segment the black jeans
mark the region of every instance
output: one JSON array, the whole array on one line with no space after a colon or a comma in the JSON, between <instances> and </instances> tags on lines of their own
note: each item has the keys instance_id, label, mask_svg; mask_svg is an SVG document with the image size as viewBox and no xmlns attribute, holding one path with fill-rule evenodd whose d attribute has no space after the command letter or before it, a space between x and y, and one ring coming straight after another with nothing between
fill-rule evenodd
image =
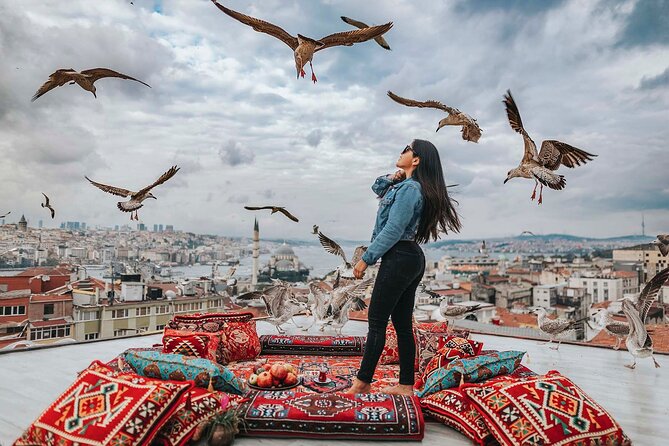
<instances>
[{"instance_id":1,"label":"black jeans","mask_svg":"<svg viewBox=\"0 0 669 446\"><path fill-rule=\"evenodd\" d=\"M366 383L370 383L386 342L385 334L389 318L391 318L397 334L400 368L399 384L414 385L415 344L412 325L415 296L415 292L423 276L425 269L425 257L419 245L413 241L398 241L383 257L375 282L368 311L369 328L364 352L357 378Z\"/></svg>"}]
</instances>

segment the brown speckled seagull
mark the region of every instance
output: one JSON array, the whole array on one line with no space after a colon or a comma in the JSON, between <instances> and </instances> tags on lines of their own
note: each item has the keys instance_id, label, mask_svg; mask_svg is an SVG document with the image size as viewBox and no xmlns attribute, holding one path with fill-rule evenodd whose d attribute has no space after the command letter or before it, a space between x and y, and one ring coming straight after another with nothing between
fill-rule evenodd
<instances>
[{"instance_id":1,"label":"brown speckled seagull","mask_svg":"<svg viewBox=\"0 0 669 446\"><path fill-rule=\"evenodd\" d=\"M46 194L42 193L45 199L45 203L41 203L41 207L49 209L52 219L56 218L55 217L55 211L53 207L51 206L49 197Z\"/></svg>"},{"instance_id":2,"label":"brown speckled seagull","mask_svg":"<svg viewBox=\"0 0 669 446\"><path fill-rule=\"evenodd\" d=\"M365 23L345 16L341 16L341 19L346 23L360 29L369 28L369 26ZM382 35L374 38L375 42L379 44L383 48L387 50L391 50L389 45Z\"/></svg>"},{"instance_id":3,"label":"brown speckled seagull","mask_svg":"<svg viewBox=\"0 0 669 446\"><path fill-rule=\"evenodd\" d=\"M361 245L356 247L351 262L348 262L346 255L342 247L338 243L326 236L318 229L317 233L320 243L327 252L341 257L343 261L343 264L337 267L337 286L338 284L338 280L340 276L346 279L354 279L353 270L354 266L361 260L362 256L366 251L368 247Z\"/></svg>"},{"instance_id":4,"label":"brown speckled seagull","mask_svg":"<svg viewBox=\"0 0 669 446\"><path fill-rule=\"evenodd\" d=\"M461 126L462 139L476 143L480 139L482 131L476 121L476 120L455 108L446 105L440 102L434 100L420 101L413 100L401 97L395 94L391 91L386 92L390 98L396 102L405 106L425 108L435 108L447 112L448 116L440 120L436 131L447 125Z\"/></svg>"},{"instance_id":5,"label":"brown speckled seagull","mask_svg":"<svg viewBox=\"0 0 669 446\"><path fill-rule=\"evenodd\" d=\"M299 219L292 214L283 207L279 206L273 206L244 206L245 209L253 211L258 210L270 209L272 214L279 212L281 213L291 220L296 221L294 222L299 222Z\"/></svg>"},{"instance_id":6,"label":"brown speckled seagull","mask_svg":"<svg viewBox=\"0 0 669 446\"><path fill-rule=\"evenodd\" d=\"M157 199L150 191L155 187L164 183L175 175L181 169L176 166L172 166L169 170L164 173L152 184L136 192L125 189L107 185L96 182L87 177L85 177L90 183L107 193L123 197L130 197L130 200L123 202L118 202L116 207L123 212L130 212L130 219L139 220L137 210L143 206L143 200L150 198Z\"/></svg>"},{"instance_id":7,"label":"brown speckled seagull","mask_svg":"<svg viewBox=\"0 0 669 446\"><path fill-rule=\"evenodd\" d=\"M604 308L599 308L597 315L597 325L607 333L616 339L616 343L613 349L618 350L622 341L629 335L630 327L629 323L613 319L609 311Z\"/></svg>"},{"instance_id":8,"label":"brown speckled seagull","mask_svg":"<svg viewBox=\"0 0 669 446\"><path fill-rule=\"evenodd\" d=\"M576 320L570 320L562 318L550 319L547 317L547 313L545 309L541 307L539 307L532 311L537 315L537 320L539 328L541 331L549 335L549 344L555 340L559 340L557 347L553 347L549 346L550 349L558 350L562 340L563 339L557 339L576 329L579 323L580 323L590 318L584 318Z\"/></svg>"},{"instance_id":9,"label":"brown speckled seagull","mask_svg":"<svg viewBox=\"0 0 669 446\"><path fill-rule=\"evenodd\" d=\"M657 236L657 240L653 242L658 246L658 247L660 251L663 256L667 256L669 253L669 234L660 234L658 235Z\"/></svg>"},{"instance_id":10,"label":"brown speckled seagull","mask_svg":"<svg viewBox=\"0 0 669 446\"><path fill-rule=\"evenodd\" d=\"M317 79L313 71L312 59L315 52L334 46L351 46L356 43L360 43L382 35L392 27L392 22L377 26L351 31L332 34L317 40L312 39L299 34L295 37L290 34L280 27L271 23L237 12L222 5L215 0L211 1L224 13L246 25L250 26L256 31L268 34L280 40L289 46L294 52L294 56L297 78L305 76L304 67L308 61L312 72L312 81L316 83Z\"/></svg>"},{"instance_id":11,"label":"brown speckled seagull","mask_svg":"<svg viewBox=\"0 0 669 446\"><path fill-rule=\"evenodd\" d=\"M524 142L524 155L519 166L509 171L504 183L515 177L521 177L535 180L535 185L531 199L535 200L537 184L541 184L538 204L542 204L542 197L543 185L555 190L562 190L566 184L565 176L554 173L561 165L571 168L584 164L597 156L589 153L565 143L555 140L543 140L540 152L537 152L536 145L524 128L518 108L509 90L508 89L503 101L506 107L507 116L512 129L523 136Z\"/></svg>"},{"instance_id":12,"label":"brown speckled seagull","mask_svg":"<svg viewBox=\"0 0 669 446\"><path fill-rule=\"evenodd\" d=\"M69 69L60 69L51 74L48 79L39 89L32 98L30 102L33 102L41 96L53 89L57 87L65 85L67 83L73 84L75 83L85 90L91 92L97 99L94 83L101 78L112 77L135 81L143 84L150 88L150 86L142 81L118 72L105 68L95 68L78 72L71 68Z\"/></svg>"}]
</instances>

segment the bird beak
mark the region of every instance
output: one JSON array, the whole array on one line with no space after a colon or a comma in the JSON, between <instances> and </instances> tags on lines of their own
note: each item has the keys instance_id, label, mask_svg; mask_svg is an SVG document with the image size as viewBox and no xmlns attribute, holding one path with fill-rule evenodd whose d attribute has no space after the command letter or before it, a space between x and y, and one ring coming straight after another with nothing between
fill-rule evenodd
<instances>
[{"instance_id":1,"label":"bird beak","mask_svg":"<svg viewBox=\"0 0 669 446\"><path fill-rule=\"evenodd\" d=\"M506 178L503 183L504 184L506 184L509 180L509 178Z\"/></svg>"}]
</instances>

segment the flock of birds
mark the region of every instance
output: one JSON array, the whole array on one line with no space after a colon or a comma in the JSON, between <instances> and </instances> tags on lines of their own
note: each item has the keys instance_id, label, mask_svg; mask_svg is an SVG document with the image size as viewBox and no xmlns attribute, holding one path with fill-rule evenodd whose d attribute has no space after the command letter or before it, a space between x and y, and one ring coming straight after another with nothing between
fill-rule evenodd
<instances>
[{"instance_id":1,"label":"flock of birds","mask_svg":"<svg viewBox=\"0 0 669 446\"><path fill-rule=\"evenodd\" d=\"M281 333L280 326L293 319L296 314L308 310L323 330L328 325L340 331L348 319L348 310L362 310L367 306L361 297L372 282L370 278L358 282L353 279L352 269L367 248L358 246L350 263L339 244L325 235L314 224L313 231L326 251L341 257L343 262L337 269L337 275L332 285L323 281L309 283L310 292L306 301L296 296L286 282L277 281L265 290L242 295L239 299L260 298L265 302L270 320ZM558 140L544 140L539 151L523 125L520 112L511 93L508 89L503 99L510 127L524 138L524 153L518 167L509 170L504 183L514 178L534 179L535 185L530 200L536 199L536 188L540 187L538 204L543 203L543 186L558 190L564 189L566 182L565 176L554 172L561 166L573 168L591 161L597 156ZM342 20L358 29L331 34L317 40L298 33L294 36L275 24L240 13L212 0L217 8L230 17L258 31L276 38L288 45L293 52L297 79L306 76L304 69L308 62L311 72L311 80L316 83L317 79L313 69L313 57L318 51L337 46L348 46L372 40L386 50L391 50L383 35L393 27L392 22L374 26L343 16ZM660 272L646 285L636 304L628 300L623 301L623 310L628 320L627 324L610 320L605 313L599 319L603 328L618 337L620 341L624 338L629 351L635 358L640 357L652 356L652 341L644 325L650 304L669 275L669 268ZM68 84L76 84L97 98L95 82L106 77L135 81L151 88L146 82L107 68L96 68L80 71L69 68L56 70L32 97L32 102L55 88ZM437 131L446 126L459 126L463 140L477 143L483 132L475 119L455 108L434 100L419 101L402 97L388 90L388 98L404 106L439 109L448 115L439 121ZM85 177L94 186L107 193L130 199L116 203L119 210L130 214L130 219L139 220L138 212L147 198L155 198L151 190L171 179L180 169L174 165L152 183L136 192L130 190L97 182ZM536 310L540 329L548 334L551 340L573 329L580 321L547 318L544 308ZM476 306L450 305L444 302L440 307L441 314L449 321L461 319L478 310ZM283 206L244 206L251 211L270 209L272 214L279 212L296 223L300 220ZM669 252L669 235L659 235L657 243L662 254L666 256ZM55 211L48 196L43 193L45 202L40 205L55 219ZM11 214L7 212L1 218Z\"/></svg>"}]
</instances>

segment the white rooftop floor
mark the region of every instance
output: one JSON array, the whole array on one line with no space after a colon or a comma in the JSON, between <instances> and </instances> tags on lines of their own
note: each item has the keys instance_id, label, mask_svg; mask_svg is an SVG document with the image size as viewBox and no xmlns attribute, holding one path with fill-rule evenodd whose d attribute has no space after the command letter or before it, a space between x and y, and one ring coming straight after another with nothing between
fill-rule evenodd
<instances>
[{"instance_id":1,"label":"white rooftop floor","mask_svg":"<svg viewBox=\"0 0 669 446\"><path fill-rule=\"evenodd\" d=\"M562 344L558 353L534 341L485 335L472 335L473 339L483 341L485 349L510 350L526 350L530 357L523 362L539 374L554 369L559 370L582 388L614 416L633 441L635 446L652 446L663 444L669 436L669 390L667 374L669 370L669 356L661 355L655 356L663 368L655 369L650 359L639 361L635 371L623 367L632 358L627 352ZM9 446L47 406L74 381L77 372L85 368L95 359L109 361L128 347L149 347L161 339L161 335L153 335L83 344L74 344L40 350L16 352L0 355L0 446ZM449 446L472 445L470 441L453 430L437 423L428 422L423 444L429 446ZM239 438L234 444L247 445L299 446L322 443L314 440ZM350 334L366 334L366 323L351 321L343 332ZM350 446L398 444L394 442L346 441ZM258 327L259 333L276 333L274 327L260 320ZM309 334L321 334L313 328ZM303 333L295 329L290 332Z\"/></svg>"}]
</instances>

